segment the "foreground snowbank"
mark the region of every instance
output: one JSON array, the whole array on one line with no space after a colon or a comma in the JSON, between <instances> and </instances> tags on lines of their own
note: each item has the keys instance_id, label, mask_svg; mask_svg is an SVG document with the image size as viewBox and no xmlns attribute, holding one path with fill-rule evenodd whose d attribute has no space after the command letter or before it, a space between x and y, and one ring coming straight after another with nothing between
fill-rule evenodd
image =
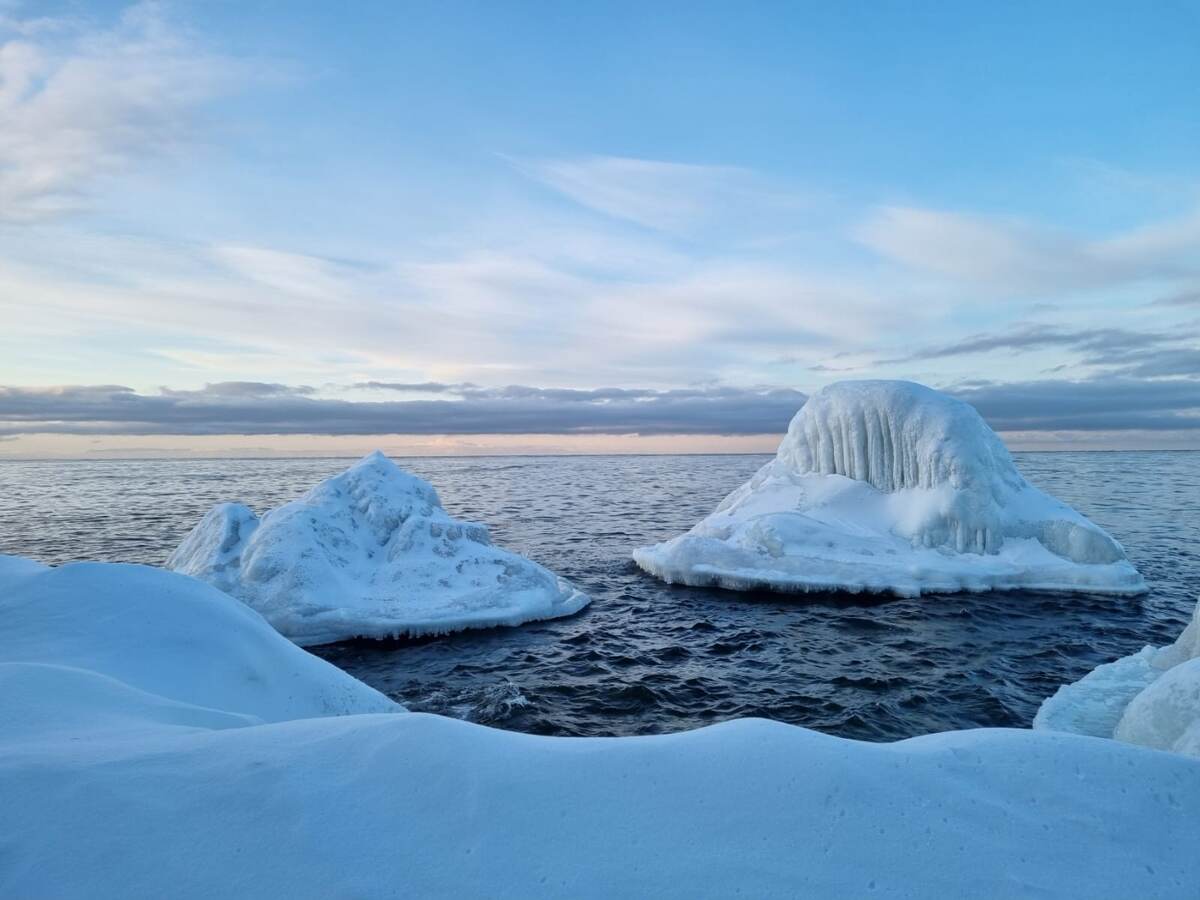
<instances>
[{"instance_id":1,"label":"foreground snowbank","mask_svg":"<svg viewBox=\"0 0 1200 900\"><path fill-rule=\"evenodd\" d=\"M92 717L115 709L127 701L140 711L150 704L184 721L194 716L207 723L215 716L234 724L253 724L319 716L401 711L398 705L335 667L282 639L259 615L227 595L193 579L149 567L81 562L51 569L16 557L0 557L0 665L10 689L0 691L11 704L17 687L28 702L28 713L68 722L75 716ZM78 701L80 690L112 701L101 705ZM23 724L20 716L5 720L4 734Z\"/></svg>"},{"instance_id":2,"label":"foreground snowbank","mask_svg":"<svg viewBox=\"0 0 1200 900\"><path fill-rule=\"evenodd\" d=\"M1074 510L1030 485L1017 471L1005 446L970 405L909 382L849 381L831 385L812 396L794 418L775 458L685 535L633 552L638 566L670 583L788 591L834 590L888 592L908 596L936 592L1020 589L1129 595L1145 591L1144 582L1116 540Z\"/></svg>"},{"instance_id":3,"label":"foreground snowbank","mask_svg":"<svg viewBox=\"0 0 1200 900\"><path fill-rule=\"evenodd\" d=\"M305 496L258 517L241 504L221 504L212 509L169 557L168 568L199 578L239 598L265 616L280 632L304 647L356 637L382 638L404 635L439 634L469 628L511 625L573 614L588 604L588 597L538 564L490 544L486 526L454 520L444 511L433 487L376 452L312 489Z\"/></svg>"},{"instance_id":4,"label":"foreground snowbank","mask_svg":"<svg viewBox=\"0 0 1200 900\"><path fill-rule=\"evenodd\" d=\"M1114 738L1136 744L1200 757L1200 606L1199 602L1190 623L1173 644L1159 648L1147 646L1137 653L1098 667L1077 682L1063 686L1042 704L1034 720L1034 728Z\"/></svg>"},{"instance_id":5,"label":"foreground snowbank","mask_svg":"<svg viewBox=\"0 0 1200 900\"><path fill-rule=\"evenodd\" d=\"M764 720L744 720L662 737L603 739L546 738L502 732L434 716L408 714L322 715L395 710L389 701L292 645L232 598L176 575L133 566L82 565L7 574L0 564L0 798L0 897L253 896L570 897L986 897L1193 898L1200 875L1200 763L1187 757L1070 735L1003 730L952 733L881 745L852 742Z\"/></svg>"}]
</instances>

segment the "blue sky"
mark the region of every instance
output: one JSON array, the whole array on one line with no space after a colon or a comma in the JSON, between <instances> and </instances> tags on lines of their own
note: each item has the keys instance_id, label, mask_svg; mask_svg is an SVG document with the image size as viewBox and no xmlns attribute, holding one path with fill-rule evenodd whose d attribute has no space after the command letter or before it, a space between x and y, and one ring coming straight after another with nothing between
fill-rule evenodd
<instances>
[{"instance_id":1,"label":"blue sky","mask_svg":"<svg viewBox=\"0 0 1200 900\"><path fill-rule=\"evenodd\" d=\"M0 3L0 385L0 454L85 453L151 448L206 452L389 445L401 450L768 448L804 394L843 376L915 378L970 398L1014 446L1200 447L1200 4L700 4L210 3Z\"/></svg>"}]
</instances>

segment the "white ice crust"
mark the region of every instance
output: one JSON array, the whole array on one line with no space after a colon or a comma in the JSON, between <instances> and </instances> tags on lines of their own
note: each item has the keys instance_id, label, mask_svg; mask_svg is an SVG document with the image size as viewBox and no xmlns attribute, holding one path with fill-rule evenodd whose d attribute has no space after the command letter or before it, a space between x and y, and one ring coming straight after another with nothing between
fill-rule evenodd
<instances>
[{"instance_id":1,"label":"white ice crust","mask_svg":"<svg viewBox=\"0 0 1200 900\"><path fill-rule=\"evenodd\" d=\"M486 526L452 519L443 508L433 487L376 452L313 488L305 495L260 517L241 504L227 503L214 507L172 553L166 567L210 583L252 606L283 634L304 647L357 637L377 638L444 633L470 628L510 625L574 614L590 599L565 580L532 561L491 544Z\"/></svg>"},{"instance_id":2,"label":"white ice crust","mask_svg":"<svg viewBox=\"0 0 1200 900\"><path fill-rule=\"evenodd\" d=\"M1007 897L1192 900L1200 880L1200 762L1178 755L1074 735L991 729L933 735L892 744L861 743L755 718L683 733L635 738L549 738L499 731L436 716L405 713L382 696L288 642L250 609L206 585L153 568L83 563L52 570L0 561L0 897L125 898L295 897L548 898Z\"/></svg>"},{"instance_id":3,"label":"white ice crust","mask_svg":"<svg viewBox=\"0 0 1200 900\"><path fill-rule=\"evenodd\" d=\"M1137 653L1098 667L1078 681L1061 687L1054 695L1043 702L1034 720L1034 728L1113 738L1135 744L1200 757L1200 606L1199 602L1191 621L1174 643L1158 648L1147 646Z\"/></svg>"},{"instance_id":4,"label":"white ice crust","mask_svg":"<svg viewBox=\"0 0 1200 900\"><path fill-rule=\"evenodd\" d=\"M904 596L941 592L1021 589L1127 595L1145 592L1144 581L1114 539L1079 513L1029 484L1019 473L1003 443L971 406L918 384L896 381L849 381L832 384L812 396L793 419L776 457L685 535L633 552L637 565L667 582L743 590L889 592Z\"/></svg>"}]
</instances>

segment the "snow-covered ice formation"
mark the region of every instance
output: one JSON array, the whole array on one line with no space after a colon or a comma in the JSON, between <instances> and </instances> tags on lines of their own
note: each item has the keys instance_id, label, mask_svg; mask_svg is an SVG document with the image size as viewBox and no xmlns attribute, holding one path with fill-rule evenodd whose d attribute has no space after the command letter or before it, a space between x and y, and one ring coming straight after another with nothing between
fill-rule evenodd
<instances>
[{"instance_id":1,"label":"snow-covered ice formation","mask_svg":"<svg viewBox=\"0 0 1200 900\"><path fill-rule=\"evenodd\" d=\"M859 743L755 718L678 734L624 738L550 738L499 731L437 716L409 713L281 637L250 609L206 585L158 569L110 564L78 564L51 570L0 562L0 896L55 898L349 896L548 898L1008 897L1193 900L1200 877L1200 760L1063 733L988 729L933 735L892 744Z\"/></svg>"},{"instance_id":2,"label":"snow-covered ice formation","mask_svg":"<svg viewBox=\"0 0 1200 900\"><path fill-rule=\"evenodd\" d=\"M259 517L242 504L227 503L213 507L171 555L166 567L203 580L248 603L285 635L304 647L357 637L381 638L405 635L439 634L470 628L510 625L568 615L581 610L590 599L571 584L534 562L491 544L486 526L455 520L445 512L433 487L375 452L297 499Z\"/></svg>"},{"instance_id":3,"label":"snow-covered ice formation","mask_svg":"<svg viewBox=\"0 0 1200 900\"><path fill-rule=\"evenodd\" d=\"M1017 470L1004 444L970 405L923 386L901 381L848 381L832 384L810 397L792 421L775 457L685 535L633 552L638 566L668 582L744 590L887 592L908 596L937 592L1013 589L1131 595L1145 591L1144 581L1114 539L1079 513L1030 485Z\"/></svg>"},{"instance_id":4,"label":"snow-covered ice formation","mask_svg":"<svg viewBox=\"0 0 1200 900\"><path fill-rule=\"evenodd\" d=\"M1034 728L1113 738L1131 743L1200 757L1200 607L1198 603L1192 619L1176 641L1164 647L1145 646L1141 651L1098 667L1078 681L1061 687L1041 705L1033 723Z\"/></svg>"}]
</instances>

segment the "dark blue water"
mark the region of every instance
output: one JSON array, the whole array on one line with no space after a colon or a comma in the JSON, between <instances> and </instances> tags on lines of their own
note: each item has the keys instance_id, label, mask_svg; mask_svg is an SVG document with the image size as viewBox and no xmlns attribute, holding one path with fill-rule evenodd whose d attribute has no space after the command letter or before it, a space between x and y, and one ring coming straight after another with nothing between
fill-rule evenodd
<instances>
[{"instance_id":1,"label":"dark blue water","mask_svg":"<svg viewBox=\"0 0 1200 900\"><path fill-rule=\"evenodd\" d=\"M1041 699L1095 666L1149 644L1170 641L1185 624L1200 588L1200 453L1017 454L1019 467L1034 483L1076 507L1119 538L1153 590L1141 600L1020 594L932 596L914 600L748 594L662 585L632 566L630 549L686 530L767 459L747 456L428 458L399 461L435 484L451 514L488 523L495 541L529 556L570 578L593 596L591 608L571 619L417 641L344 643L318 649L319 654L409 706L518 730L548 734L603 735L672 731L739 716L764 716L851 737L879 740L970 726L1028 725ZM221 500L241 500L259 511L277 505L348 465L346 460L0 462L0 550L58 563L79 558L159 563L209 506Z\"/></svg>"}]
</instances>

